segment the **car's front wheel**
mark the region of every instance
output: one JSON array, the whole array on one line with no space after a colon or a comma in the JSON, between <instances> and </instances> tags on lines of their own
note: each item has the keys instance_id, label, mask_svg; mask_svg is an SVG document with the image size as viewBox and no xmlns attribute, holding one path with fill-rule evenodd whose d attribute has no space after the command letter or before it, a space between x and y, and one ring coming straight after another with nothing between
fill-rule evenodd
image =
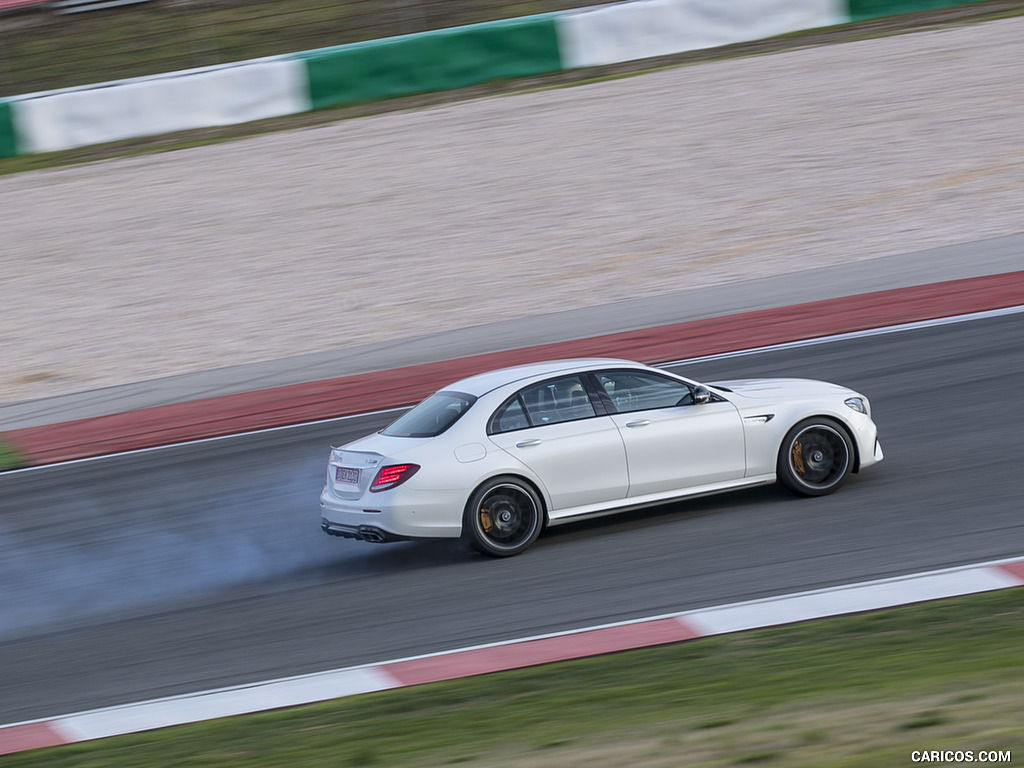
<instances>
[{"instance_id":1,"label":"car's front wheel","mask_svg":"<svg viewBox=\"0 0 1024 768\"><path fill-rule=\"evenodd\" d=\"M845 481L851 472L853 464L853 448L851 440L843 427L833 420L825 418L812 418L798 423L787 434L782 443L777 463L777 474L779 482L790 491L803 496L821 496L837 490Z\"/></svg>"},{"instance_id":2,"label":"car's front wheel","mask_svg":"<svg viewBox=\"0 0 1024 768\"><path fill-rule=\"evenodd\" d=\"M484 554L497 557L505 557L519 554L530 546L538 537L543 526L543 511L541 499L533 488L518 478L504 476L491 479L479 487L470 498L465 509L463 524L463 538L471 547Z\"/></svg>"}]
</instances>

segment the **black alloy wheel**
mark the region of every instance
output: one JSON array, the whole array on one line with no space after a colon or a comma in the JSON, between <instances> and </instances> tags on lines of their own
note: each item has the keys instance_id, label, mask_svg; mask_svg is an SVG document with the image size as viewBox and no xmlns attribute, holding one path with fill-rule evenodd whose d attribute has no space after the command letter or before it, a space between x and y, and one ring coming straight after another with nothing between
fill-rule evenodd
<instances>
[{"instance_id":1,"label":"black alloy wheel","mask_svg":"<svg viewBox=\"0 0 1024 768\"><path fill-rule=\"evenodd\" d=\"M854 453L851 439L843 427L831 419L817 418L801 421L789 431L783 441L778 458L777 473L779 482L789 490L799 495L812 496L826 495L838 489L845 481L852 470Z\"/></svg>"},{"instance_id":2,"label":"black alloy wheel","mask_svg":"<svg viewBox=\"0 0 1024 768\"><path fill-rule=\"evenodd\" d=\"M497 557L505 557L519 554L530 546L540 534L544 519L542 502L534 489L522 480L512 477L498 477L486 482L474 492L466 507L463 524L463 537L472 548L484 554Z\"/></svg>"}]
</instances>

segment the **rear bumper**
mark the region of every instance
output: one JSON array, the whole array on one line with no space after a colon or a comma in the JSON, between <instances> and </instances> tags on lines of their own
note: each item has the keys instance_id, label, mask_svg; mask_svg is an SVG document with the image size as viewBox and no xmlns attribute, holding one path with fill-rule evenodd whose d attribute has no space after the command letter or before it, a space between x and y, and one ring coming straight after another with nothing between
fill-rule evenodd
<instances>
[{"instance_id":1,"label":"rear bumper","mask_svg":"<svg viewBox=\"0 0 1024 768\"><path fill-rule=\"evenodd\" d=\"M403 487L354 500L340 499L333 495L329 487L325 486L320 499L321 529L329 535L375 542L384 542L423 539L458 538L461 534L462 502L458 501L451 492L423 492Z\"/></svg>"}]
</instances>

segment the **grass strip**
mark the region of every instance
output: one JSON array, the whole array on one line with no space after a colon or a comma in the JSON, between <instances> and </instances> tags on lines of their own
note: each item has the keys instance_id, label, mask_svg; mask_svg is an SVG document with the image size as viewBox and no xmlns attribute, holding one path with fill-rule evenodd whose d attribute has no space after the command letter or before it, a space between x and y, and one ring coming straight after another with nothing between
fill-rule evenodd
<instances>
[{"instance_id":1,"label":"grass strip","mask_svg":"<svg viewBox=\"0 0 1024 768\"><path fill-rule=\"evenodd\" d=\"M1024 704L1024 589L1008 590L861 615L698 640L680 644L347 698L293 709L244 716L13 755L4 758L4 768L198 766L222 768L245 766L532 766L638 767L747 765L830 766L910 765L913 749L1008 750L1024 756L1020 714Z\"/></svg>"},{"instance_id":2,"label":"grass strip","mask_svg":"<svg viewBox=\"0 0 1024 768\"><path fill-rule=\"evenodd\" d=\"M25 455L7 438L0 432L0 471L10 470L25 466L27 462Z\"/></svg>"},{"instance_id":3,"label":"grass strip","mask_svg":"<svg viewBox=\"0 0 1024 768\"><path fill-rule=\"evenodd\" d=\"M73 15L59 15L42 6L25 10L16 17L0 17L0 95L7 96L226 63L490 21L571 9L597 0L469 0L438 2L404 0L382 3L365 0L191 0L187 2L150 2Z\"/></svg>"}]
</instances>

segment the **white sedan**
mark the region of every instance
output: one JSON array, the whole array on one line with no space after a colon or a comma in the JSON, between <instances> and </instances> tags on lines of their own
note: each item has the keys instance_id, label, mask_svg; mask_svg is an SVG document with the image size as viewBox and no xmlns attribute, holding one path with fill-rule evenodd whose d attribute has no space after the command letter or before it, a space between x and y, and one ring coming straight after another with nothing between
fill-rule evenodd
<instances>
[{"instance_id":1,"label":"white sedan","mask_svg":"<svg viewBox=\"0 0 1024 768\"><path fill-rule=\"evenodd\" d=\"M835 384L803 379L753 379L704 385L663 370L618 359L573 359L523 365L471 376L435 393L381 431L332 450L321 499L322 529L328 534L374 542L427 538L463 538L470 546L490 556L514 556L533 544L545 526L728 490L778 482L799 495L816 496L836 491L851 474L880 461L883 456L867 397Z\"/></svg>"}]
</instances>

